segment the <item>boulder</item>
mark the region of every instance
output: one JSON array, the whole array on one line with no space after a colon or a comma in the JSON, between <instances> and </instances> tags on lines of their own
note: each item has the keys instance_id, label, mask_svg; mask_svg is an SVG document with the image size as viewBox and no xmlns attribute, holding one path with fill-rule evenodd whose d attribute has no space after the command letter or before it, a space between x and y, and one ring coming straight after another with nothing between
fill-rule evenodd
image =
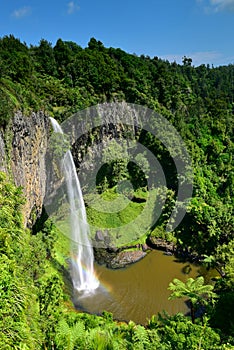
<instances>
[{"instance_id":1,"label":"boulder","mask_svg":"<svg viewBox=\"0 0 234 350\"><path fill-rule=\"evenodd\" d=\"M176 246L172 243L165 240L161 238L158 238L153 236L149 236L147 239L147 244L154 249L157 249L162 250L167 252L171 252L174 253L176 249Z\"/></svg>"},{"instance_id":2,"label":"boulder","mask_svg":"<svg viewBox=\"0 0 234 350\"><path fill-rule=\"evenodd\" d=\"M109 261L107 267L114 269L126 267L128 265L136 262L145 257L146 253L141 250L136 250L134 251L123 251L117 254L114 258Z\"/></svg>"},{"instance_id":3,"label":"boulder","mask_svg":"<svg viewBox=\"0 0 234 350\"><path fill-rule=\"evenodd\" d=\"M95 239L97 241L104 241L104 236L102 232L103 231L98 230L97 232L96 230Z\"/></svg>"},{"instance_id":4,"label":"boulder","mask_svg":"<svg viewBox=\"0 0 234 350\"><path fill-rule=\"evenodd\" d=\"M142 243L142 248L143 252L145 252L150 249L146 243L144 243L143 245Z\"/></svg>"}]
</instances>

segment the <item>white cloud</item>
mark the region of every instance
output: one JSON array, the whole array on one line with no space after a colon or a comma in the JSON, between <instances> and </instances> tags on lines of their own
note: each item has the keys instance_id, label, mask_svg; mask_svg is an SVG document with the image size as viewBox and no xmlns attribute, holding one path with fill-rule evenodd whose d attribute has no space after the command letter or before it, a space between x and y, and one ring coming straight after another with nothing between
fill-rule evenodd
<instances>
[{"instance_id":1,"label":"white cloud","mask_svg":"<svg viewBox=\"0 0 234 350\"><path fill-rule=\"evenodd\" d=\"M206 12L214 11L217 12L225 11L230 12L234 12L234 0L209 0L207 6L207 1L201 0L197 0L198 3L206 3L205 8Z\"/></svg>"},{"instance_id":2,"label":"white cloud","mask_svg":"<svg viewBox=\"0 0 234 350\"><path fill-rule=\"evenodd\" d=\"M234 0L210 0L211 5L213 5L215 9L215 11L219 11L226 10L232 12L234 12Z\"/></svg>"},{"instance_id":3,"label":"white cloud","mask_svg":"<svg viewBox=\"0 0 234 350\"><path fill-rule=\"evenodd\" d=\"M191 53L191 56L187 55L190 57L191 57L195 66L202 64L212 64L216 65L216 62L218 62L222 55L218 52L214 51L200 51L202 52L197 52Z\"/></svg>"},{"instance_id":4,"label":"white cloud","mask_svg":"<svg viewBox=\"0 0 234 350\"><path fill-rule=\"evenodd\" d=\"M79 7L74 1L70 1L67 6L68 6L67 13L70 14L71 14L77 11L78 9L79 11Z\"/></svg>"},{"instance_id":5,"label":"white cloud","mask_svg":"<svg viewBox=\"0 0 234 350\"><path fill-rule=\"evenodd\" d=\"M27 6L23 7L14 11L12 14L12 16L18 19L19 18L26 17L24 16L30 15L31 11L31 8L29 7L25 7Z\"/></svg>"},{"instance_id":6,"label":"white cloud","mask_svg":"<svg viewBox=\"0 0 234 350\"><path fill-rule=\"evenodd\" d=\"M160 56L159 57L163 59L167 60L171 62L175 61L179 64L182 64L182 60L184 56L191 58L192 58L192 65L197 66L201 65L202 64L208 64L216 66L223 65L231 64L233 61L234 57L226 57L222 54L220 52L214 51L200 51L202 52L197 52L189 53L189 52L182 54L171 54Z\"/></svg>"}]
</instances>

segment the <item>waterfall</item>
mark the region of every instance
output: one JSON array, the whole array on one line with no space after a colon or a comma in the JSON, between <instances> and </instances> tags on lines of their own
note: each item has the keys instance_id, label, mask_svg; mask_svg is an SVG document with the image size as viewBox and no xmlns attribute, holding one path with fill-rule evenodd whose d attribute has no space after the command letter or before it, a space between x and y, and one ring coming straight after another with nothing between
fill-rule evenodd
<instances>
[{"instance_id":1,"label":"waterfall","mask_svg":"<svg viewBox=\"0 0 234 350\"><path fill-rule=\"evenodd\" d=\"M68 149L61 160L61 170L65 180L69 205L70 205L70 227L71 249L71 276L74 288L81 292L90 292L98 288L99 282L94 273L93 263L94 263L93 249L89 237L90 230L87 221L86 212L81 189L75 166L71 152ZM55 119L50 118L54 132L63 134L62 129Z\"/></svg>"}]
</instances>

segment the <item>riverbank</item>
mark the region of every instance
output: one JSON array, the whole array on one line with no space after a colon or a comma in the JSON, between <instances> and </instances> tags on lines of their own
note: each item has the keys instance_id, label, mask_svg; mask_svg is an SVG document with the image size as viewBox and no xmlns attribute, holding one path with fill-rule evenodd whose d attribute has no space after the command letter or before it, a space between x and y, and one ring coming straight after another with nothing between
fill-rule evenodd
<instances>
[{"instance_id":1,"label":"riverbank","mask_svg":"<svg viewBox=\"0 0 234 350\"><path fill-rule=\"evenodd\" d=\"M95 260L99 265L104 265L108 268L114 269L123 268L127 266L135 263L142 259L146 256L149 251L154 250L162 251L165 255L170 256L174 256L184 262L196 263L200 263L202 261L202 257L199 257L198 254L189 252L189 250L184 248L184 249L178 247L174 244L163 239L152 236L149 236L143 244L126 245L118 248L114 247L102 248L94 248L94 252Z\"/></svg>"}]
</instances>

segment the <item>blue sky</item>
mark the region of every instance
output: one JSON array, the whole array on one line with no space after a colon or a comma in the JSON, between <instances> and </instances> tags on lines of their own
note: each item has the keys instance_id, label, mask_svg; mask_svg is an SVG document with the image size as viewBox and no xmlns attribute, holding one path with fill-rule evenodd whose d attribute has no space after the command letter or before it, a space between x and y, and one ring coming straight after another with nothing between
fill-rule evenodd
<instances>
[{"instance_id":1,"label":"blue sky","mask_svg":"<svg viewBox=\"0 0 234 350\"><path fill-rule=\"evenodd\" d=\"M234 62L234 0L146 0L142 1L136 0L101 0L97 1L81 0L0 0L0 36L12 34L27 44L37 45L42 38L47 40L54 45L58 38L74 41L83 47L87 46L89 40L92 36L103 42L106 47L118 47L130 53L143 54L167 59L181 63L184 55L191 57L194 65L204 64L224 65Z\"/></svg>"}]
</instances>

